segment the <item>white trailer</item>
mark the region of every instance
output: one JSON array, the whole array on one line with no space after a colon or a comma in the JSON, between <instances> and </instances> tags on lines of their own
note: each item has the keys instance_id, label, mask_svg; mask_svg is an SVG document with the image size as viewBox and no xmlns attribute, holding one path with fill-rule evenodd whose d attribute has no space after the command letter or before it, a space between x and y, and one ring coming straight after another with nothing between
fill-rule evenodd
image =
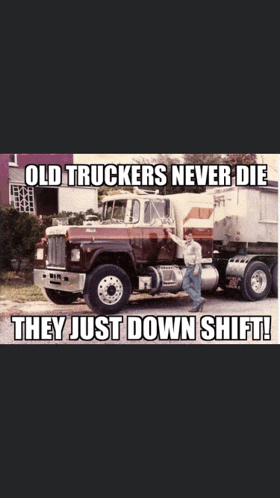
<instances>
[{"instance_id":1,"label":"white trailer","mask_svg":"<svg viewBox=\"0 0 280 498\"><path fill-rule=\"evenodd\" d=\"M248 300L257 300L267 296L270 291L277 296L278 287L278 184L274 181L268 181L268 185L264 187L232 187L208 189L207 194L214 197L214 224L213 228L214 236L214 257L213 261L219 272L220 277L219 284L224 288L236 288L240 290L244 298Z\"/></svg>"}]
</instances>

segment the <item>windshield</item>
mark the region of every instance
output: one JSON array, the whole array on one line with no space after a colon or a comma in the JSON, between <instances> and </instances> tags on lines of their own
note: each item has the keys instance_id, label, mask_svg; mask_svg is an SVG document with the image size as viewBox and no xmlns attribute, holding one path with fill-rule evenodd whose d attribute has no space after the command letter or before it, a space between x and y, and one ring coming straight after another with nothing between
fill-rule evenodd
<instances>
[{"instance_id":1,"label":"windshield","mask_svg":"<svg viewBox=\"0 0 280 498\"><path fill-rule=\"evenodd\" d=\"M169 218L170 216L170 203L169 199L157 199L154 201L155 200L151 201L150 200L145 202L144 215L144 223L151 223L155 220L158 219L162 220L165 218Z\"/></svg>"},{"instance_id":2,"label":"windshield","mask_svg":"<svg viewBox=\"0 0 280 498\"><path fill-rule=\"evenodd\" d=\"M103 205L102 223L136 223L139 221L140 205L139 200L128 200L125 199L121 200L114 200L105 202Z\"/></svg>"}]
</instances>

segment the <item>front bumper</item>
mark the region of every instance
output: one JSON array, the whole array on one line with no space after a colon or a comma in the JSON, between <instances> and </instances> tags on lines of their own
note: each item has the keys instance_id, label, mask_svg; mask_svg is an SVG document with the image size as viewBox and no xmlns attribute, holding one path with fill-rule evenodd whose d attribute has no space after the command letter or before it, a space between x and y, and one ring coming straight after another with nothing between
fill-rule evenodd
<instances>
[{"instance_id":1,"label":"front bumper","mask_svg":"<svg viewBox=\"0 0 280 498\"><path fill-rule=\"evenodd\" d=\"M44 288L48 288L52 289L78 293L83 292L86 278L86 274L82 273L76 273L68 272L53 270L43 270L35 269L33 273L34 280L34 284L40 287Z\"/></svg>"}]
</instances>

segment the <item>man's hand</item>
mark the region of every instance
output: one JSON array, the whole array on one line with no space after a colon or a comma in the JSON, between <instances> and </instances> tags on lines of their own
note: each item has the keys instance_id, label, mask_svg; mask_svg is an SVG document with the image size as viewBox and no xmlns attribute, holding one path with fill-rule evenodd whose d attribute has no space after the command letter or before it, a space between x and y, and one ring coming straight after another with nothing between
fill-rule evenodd
<instances>
[{"instance_id":1,"label":"man's hand","mask_svg":"<svg viewBox=\"0 0 280 498\"><path fill-rule=\"evenodd\" d=\"M199 269L195 268L193 274L193 276L197 276L198 274L198 270Z\"/></svg>"}]
</instances>

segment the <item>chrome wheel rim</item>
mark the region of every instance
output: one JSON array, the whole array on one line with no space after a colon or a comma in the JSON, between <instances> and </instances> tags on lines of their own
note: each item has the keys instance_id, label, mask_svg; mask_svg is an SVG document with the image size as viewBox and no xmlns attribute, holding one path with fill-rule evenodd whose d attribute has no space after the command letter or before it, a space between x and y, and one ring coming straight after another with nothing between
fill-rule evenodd
<instances>
[{"instance_id":1,"label":"chrome wheel rim","mask_svg":"<svg viewBox=\"0 0 280 498\"><path fill-rule=\"evenodd\" d=\"M251 287L253 291L257 293L261 293L266 289L267 285L267 277L264 271L260 270L258 270L254 272L251 277Z\"/></svg>"},{"instance_id":2,"label":"chrome wheel rim","mask_svg":"<svg viewBox=\"0 0 280 498\"><path fill-rule=\"evenodd\" d=\"M121 280L115 276L110 275L103 278L99 283L97 291L98 292L98 296L100 300L103 304L109 305L113 305L120 301L123 294L123 286Z\"/></svg>"}]
</instances>

